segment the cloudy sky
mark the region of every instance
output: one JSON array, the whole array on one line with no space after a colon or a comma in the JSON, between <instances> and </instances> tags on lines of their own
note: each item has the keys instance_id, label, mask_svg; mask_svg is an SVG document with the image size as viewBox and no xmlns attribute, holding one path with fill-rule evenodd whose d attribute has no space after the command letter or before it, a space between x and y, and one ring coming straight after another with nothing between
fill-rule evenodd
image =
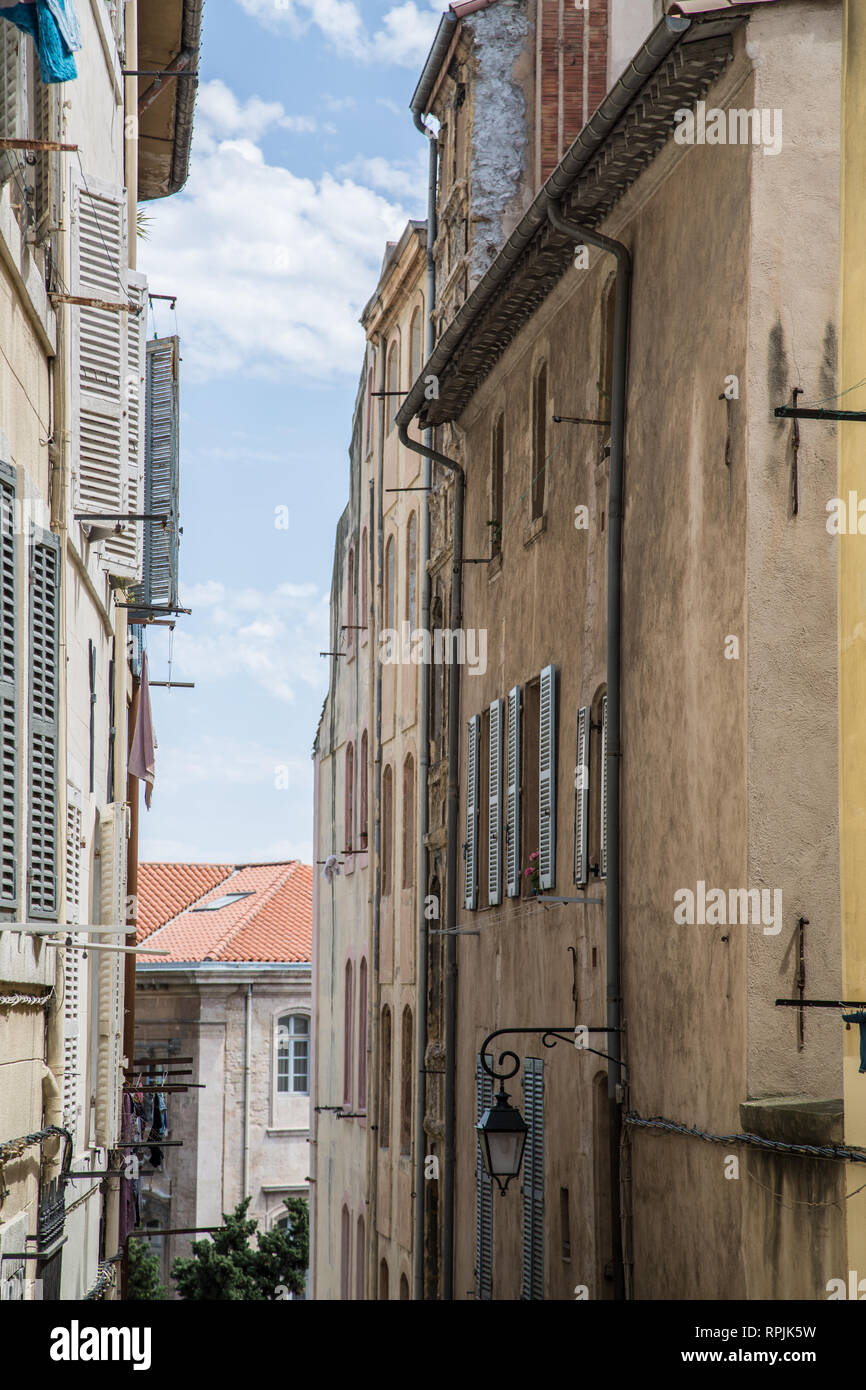
<instances>
[{"instance_id":1,"label":"cloudy sky","mask_svg":"<svg viewBox=\"0 0 866 1390\"><path fill-rule=\"evenodd\" d=\"M161 301L154 306L151 332L181 334L181 601L193 614L179 619L170 650L168 629L149 629L150 678L179 680L195 682L195 689L151 692L159 750L152 810L141 813L143 859L235 862L312 856L312 746L327 681L328 609L335 525L348 496L348 440L364 344L357 317L375 286L386 240L398 237L408 218L425 215L426 148L407 106L445 2L373 0L221 0L206 7L190 179L181 195L146 205L150 235L139 243L139 260L154 293L178 294L177 316Z\"/></svg>"}]
</instances>

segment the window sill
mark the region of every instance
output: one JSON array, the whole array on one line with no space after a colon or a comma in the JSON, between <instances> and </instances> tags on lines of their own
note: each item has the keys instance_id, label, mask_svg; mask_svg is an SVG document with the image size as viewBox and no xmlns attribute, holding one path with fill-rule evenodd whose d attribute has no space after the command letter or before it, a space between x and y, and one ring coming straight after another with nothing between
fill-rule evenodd
<instances>
[{"instance_id":1,"label":"window sill","mask_svg":"<svg viewBox=\"0 0 866 1390\"><path fill-rule=\"evenodd\" d=\"M268 1137L284 1137L288 1136L303 1137L309 1137L311 1129L307 1126L302 1128L294 1128L272 1127L267 1128L265 1132Z\"/></svg>"},{"instance_id":2,"label":"window sill","mask_svg":"<svg viewBox=\"0 0 866 1390\"><path fill-rule=\"evenodd\" d=\"M487 573L488 581L492 581L500 575L502 568L502 552L500 551L489 560L487 568Z\"/></svg>"},{"instance_id":3,"label":"window sill","mask_svg":"<svg viewBox=\"0 0 866 1390\"><path fill-rule=\"evenodd\" d=\"M525 528L523 541L524 547L528 547L535 542L538 538L546 529L546 512L539 517L531 521Z\"/></svg>"}]
</instances>

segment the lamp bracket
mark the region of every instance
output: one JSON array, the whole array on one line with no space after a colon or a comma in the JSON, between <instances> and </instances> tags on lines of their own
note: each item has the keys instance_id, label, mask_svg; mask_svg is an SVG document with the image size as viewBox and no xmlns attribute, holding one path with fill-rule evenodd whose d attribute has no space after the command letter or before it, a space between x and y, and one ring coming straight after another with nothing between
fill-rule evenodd
<instances>
[{"instance_id":1,"label":"lamp bracket","mask_svg":"<svg viewBox=\"0 0 866 1390\"><path fill-rule=\"evenodd\" d=\"M514 1064L506 1071L498 1070L488 1064L486 1058L487 1049L493 1039L504 1034L540 1034L542 1045L550 1049L560 1041L570 1043L580 1051L590 1052L621 1064L620 1059L595 1049L584 1046L577 1041L578 1027L565 1025L563 1026L509 1027L495 1030L486 1037L479 1050L479 1059L484 1070L493 1078L503 1082L516 1075L520 1068L521 1060L515 1052L506 1050L499 1054L498 1065L501 1068L507 1059ZM581 1028L579 1033L620 1033L625 1031L621 1028L593 1027Z\"/></svg>"}]
</instances>

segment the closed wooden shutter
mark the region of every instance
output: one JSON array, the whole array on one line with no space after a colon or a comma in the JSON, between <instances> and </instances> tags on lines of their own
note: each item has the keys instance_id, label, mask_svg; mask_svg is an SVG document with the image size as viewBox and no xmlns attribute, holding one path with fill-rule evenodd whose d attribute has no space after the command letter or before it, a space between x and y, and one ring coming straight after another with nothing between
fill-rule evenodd
<instances>
[{"instance_id":1,"label":"closed wooden shutter","mask_svg":"<svg viewBox=\"0 0 866 1390\"><path fill-rule=\"evenodd\" d=\"M520 895L520 830L521 690L517 685L508 694L507 707L506 774L506 866L507 896L516 897Z\"/></svg>"},{"instance_id":2,"label":"closed wooden shutter","mask_svg":"<svg viewBox=\"0 0 866 1390\"><path fill-rule=\"evenodd\" d=\"M85 1076L87 1037L86 985L87 971L81 950L67 950L64 954L64 993L63 1006L64 1030L63 1122L73 1135L73 1147L76 1152L84 1146ZM82 828L82 808L81 795L77 788L67 786L65 888L67 924L75 925L81 922ZM72 943L82 941L81 934L72 933Z\"/></svg>"},{"instance_id":3,"label":"closed wooden shutter","mask_svg":"<svg viewBox=\"0 0 866 1390\"><path fill-rule=\"evenodd\" d=\"M31 539L29 652L30 656L28 726L28 909L32 918L56 920L58 909L58 859L57 836L58 786L59 628L59 540L52 534L35 527Z\"/></svg>"},{"instance_id":4,"label":"closed wooden shutter","mask_svg":"<svg viewBox=\"0 0 866 1390\"><path fill-rule=\"evenodd\" d=\"M574 855L574 883L579 886L586 885L588 878L589 775L590 708L582 707L578 710L577 723L575 783Z\"/></svg>"},{"instance_id":5,"label":"closed wooden shutter","mask_svg":"<svg viewBox=\"0 0 866 1390\"><path fill-rule=\"evenodd\" d=\"M9 22L0 23L0 136L9 139L23 138L25 134L26 104L23 52L25 35ZM23 178L23 157L21 151L0 151L0 186L17 171Z\"/></svg>"},{"instance_id":6,"label":"closed wooden shutter","mask_svg":"<svg viewBox=\"0 0 866 1390\"><path fill-rule=\"evenodd\" d=\"M476 1296L479 1300L488 1301L492 1299L493 1232L494 1197L493 1180L487 1172L482 1159L480 1140L476 1152L476 1237L475 1282ZM480 1121L484 1112L494 1104L493 1078L484 1068L479 1057L476 1064L476 1118ZM493 1058L487 1054L486 1059L489 1066L493 1064Z\"/></svg>"},{"instance_id":7,"label":"closed wooden shutter","mask_svg":"<svg viewBox=\"0 0 866 1390\"><path fill-rule=\"evenodd\" d=\"M144 559L142 583L133 592L132 601L146 611L176 608L178 600L179 486L179 338L173 337L147 342L145 428L145 512L168 517L165 526L157 520L144 524Z\"/></svg>"},{"instance_id":8,"label":"closed wooden shutter","mask_svg":"<svg viewBox=\"0 0 866 1390\"><path fill-rule=\"evenodd\" d=\"M35 178L35 208L37 239L42 240L62 224L62 161L65 156L57 151L41 151L36 155ZM58 142L62 139L61 126L61 107L57 85L36 81L36 136L37 140Z\"/></svg>"},{"instance_id":9,"label":"closed wooden shutter","mask_svg":"<svg viewBox=\"0 0 866 1390\"><path fill-rule=\"evenodd\" d=\"M465 908L475 910L478 905L478 826L479 804L479 750L480 716L475 715L467 723L467 766L466 781L467 787L466 840L464 848L465 872Z\"/></svg>"},{"instance_id":10,"label":"closed wooden shutter","mask_svg":"<svg viewBox=\"0 0 866 1390\"><path fill-rule=\"evenodd\" d=\"M80 790L70 785L67 788L66 823L65 896L66 902L66 910L65 919L68 924L79 924L81 920L82 880L82 803Z\"/></svg>"},{"instance_id":11,"label":"closed wooden shutter","mask_svg":"<svg viewBox=\"0 0 866 1390\"><path fill-rule=\"evenodd\" d=\"M543 668L540 677L539 716L539 864L540 886L543 891L555 887L556 821L556 669L551 665Z\"/></svg>"},{"instance_id":12,"label":"closed wooden shutter","mask_svg":"<svg viewBox=\"0 0 866 1390\"><path fill-rule=\"evenodd\" d=\"M524 1119L528 1127L523 1166L522 1259L522 1287L521 1298L525 1300L542 1300L544 1296L545 1259L544 1254L544 1118L543 1063L540 1059L526 1058L524 1066Z\"/></svg>"},{"instance_id":13,"label":"closed wooden shutter","mask_svg":"<svg viewBox=\"0 0 866 1390\"><path fill-rule=\"evenodd\" d=\"M502 854L502 757L503 701L498 699L491 704L489 712L489 783L488 814L488 901L490 905L499 905L501 900Z\"/></svg>"},{"instance_id":14,"label":"closed wooden shutter","mask_svg":"<svg viewBox=\"0 0 866 1390\"><path fill-rule=\"evenodd\" d=\"M0 462L0 907L16 909L18 901L18 855L19 847L18 824L18 595L16 557L17 552L15 492L15 473L7 464Z\"/></svg>"},{"instance_id":15,"label":"closed wooden shutter","mask_svg":"<svg viewBox=\"0 0 866 1390\"><path fill-rule=\"evenodd\" d=\"M110 1147L116 1143L119 1133L121 1109L124 957L120 952L100 951L99 972L99 1040L96 1107L97 1143ZM115 803L103 809L100 830L100 915L102 924L123 927L125 918L126 852L127 829L126 808L122 803ZM101 937L106 944L125 945L125 935Z\"/></svg>"},{"instance_id":16,"label":"closed wooden shutter","mask_svg":"<svg viewBox=\"0 0 866 1390\"><path fill-rule=\"evenodd\" d=\"M600 765L600 800L599 815L600 837L600 864L599 873L601 879L605 879L607 875L608 843L607 758L608 698L605 694L602 701L601 721L602 725L601 736Z\"/></svg>"},{"instance_id":17,"label":"closed wooden shutter","mask_svg":"<svg viewBox=\"0 0 866 1390\"><path fill-rule=\"evenodd\" d=\"M78 389L73 391L75 447L76 511L120 515L130 511L129 448L127 435L126 380L129 373L129 339L139 320L122 311L73 306L73 380ZM114 303L130 303L127 280L126 201L122 190L101 191L74 183L73 258L73 294ZM125 534L137 525L128 522L123 536L113 538L105 546L105 563L110 572L133 579L141 577L134 536Z\"/></svg>"}]
</instances>

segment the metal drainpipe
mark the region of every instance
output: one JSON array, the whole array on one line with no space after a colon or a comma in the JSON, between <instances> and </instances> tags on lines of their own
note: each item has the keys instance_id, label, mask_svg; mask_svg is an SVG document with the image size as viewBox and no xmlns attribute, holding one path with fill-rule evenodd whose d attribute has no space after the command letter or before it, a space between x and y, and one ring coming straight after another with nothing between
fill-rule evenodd
<instances>
[{"instance_id":1,"label":"metal drainpipe","mask_svg":"<svg viewBox=\"0 0 866 1390\"><path fill-rule=\"evenodd\" d=\"M457 1014L457 916L459 777L459 714L460 668L457 661L457 635L462 624L463 519L465 484L464 470L456 461L432 448L409 438L407 425L399 425L399 438L405 447L440 463L455 475L452 549L452 578L449 627L454 634L449 676L447 849L446 872L445 1071L445 1159L443 1183L443 1238L442 1245L443 1301L453 1300L456 1142L456 1040Z\"/></svg>"},{"instance_id":2,"label":"metal drainpipe","mask_svg":"<svg viewBox=\"0 0 866 1390\"><path fill-rule=\"evenodd\" d=\"M552 226L576 243L586 243L616 257L616 282L608 518L607 633L606 670L607 698L607 747L606 768L608 795L606 910L607 1028L620 1029L622 1013L621 968L619 809L620 805L621 591L622 523L626 392L632 270L631 254L624 244L565 219L556 203L550 202L547 211ZM620 1144L622 1096L619 1065L612 1059L608 1061L608 1090L610 1110L612 1215L616 1298L624 1298L624 1281L620 1209ZM613 1032L617 1053L622 1046L622 1034Z\"/></svg>"},{"instance_id":3,"label":"metal drainpipe","mask_svg":"<svg viewBox=\"0 0 866 1390\"><path fill-rule=\"evenodd\" d=\"M430 680L430 666L424 662L420 668L417 827L417 890L418 920L416 1028L415 1194L413 1268L414 1280L413 1299L424 1301L424 1246L426 1191L425 1160L426 1065L429 956L427 919L425 913L428 863L425 842L428 826L428 807ZM435 263L433 248L436 236L436 208L438 165L438 142L435 133L425 126L419 113L413 112L415 125L429 140L429 157L426 246L427 281L424 361L429 359L434 347ZM427 491L421 511L421 630L430 632L431 585L429 571L430 539L429 491L431 484L430 452L424 454L423 483ZM422 437L427 451L432 447L432 429L426 429Z\"/></svg>"},{"instance_id":4,"label":"metal drainpipe","mask_svg":"<svg viewBox=\"0 0 866 1390\"><path fill-rule=\"evenodd\" d=\"M246 1198L249 1194L250 1109L250 1096L251 1082L250 1073L251 1039L252 997L253 985L248 982L245 999L244 1087L244 1136L243 1159L243 1187L242 1198Z\"/></svg>"},{"instance_id":5,"label":"metal drainpipe","mask_svg":"<svg viewBox=\"0 0 866 1390\"><path fill-rule=\"evenodd\" d=\"M372 967L375 984L375 1005L371 1010L371 1059L375 1062L368 1075L368 1092L373 1092L369 1131L371 1139L368 1174L369 1210L369 1239L368 1288L371 1298L378 1299L378 1248L375 1236L377 1219L380 1082L381 1060L379 1055L381 1014L380 941L381 869L382 700L382 664L378 658L378 637L383 625L383 571L384 555L383 516L384 451L386 416L386 344L384 334L378 334L378 413L376 507L376 579L374 603L375 622L370 637L371 658L375 661L374 867Z\"/></svg>"}]
</instances>

